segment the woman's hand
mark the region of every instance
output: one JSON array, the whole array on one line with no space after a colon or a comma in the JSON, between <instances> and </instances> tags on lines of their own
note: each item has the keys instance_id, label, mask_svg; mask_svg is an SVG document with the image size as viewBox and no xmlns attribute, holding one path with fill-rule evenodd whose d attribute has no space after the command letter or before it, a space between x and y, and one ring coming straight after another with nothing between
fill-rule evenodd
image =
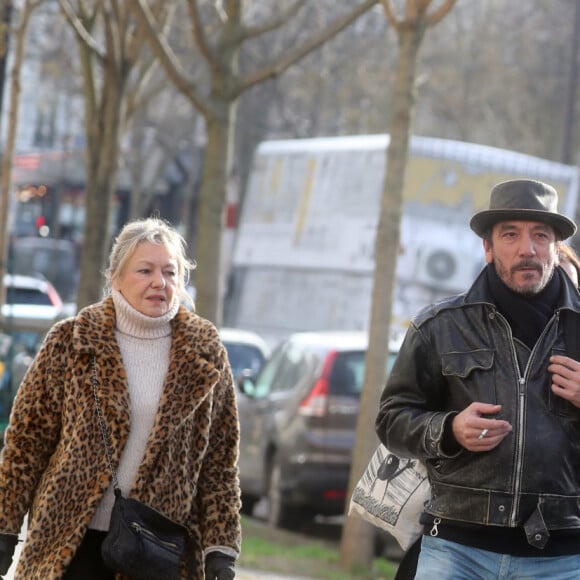
<instances>
[{"instance_id":1,"label":"woman's hand","mask_svg":"<svg viewBox=\"0 0 580 580\"><path fill-rule=\"evenodd\" d=\"M214 551L207 554L205 561L205 580L233 580L235 576L235 558L218 551Z\"/></svg>"}]
</instances>

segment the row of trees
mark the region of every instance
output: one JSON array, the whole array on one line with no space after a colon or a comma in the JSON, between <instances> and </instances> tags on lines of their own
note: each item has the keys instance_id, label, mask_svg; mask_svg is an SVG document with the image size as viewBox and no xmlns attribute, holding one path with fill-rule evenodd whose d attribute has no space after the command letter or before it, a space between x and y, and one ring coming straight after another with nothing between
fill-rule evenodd
<instances>
[{"instance_id":1,"label":"row of trees","mask_svg":"<svg viewBox=\"0 0 580 580\"><path fill-rule=\"evenodd\" d=\"M112 207L99 199L115 185L115 165L120 159L132 176L131 218L144 213L152 192L151 182L145 183L144 176L162 175L168 159L181 149L203 144L203 176L191 176L193 162L188 165L190 182L199 181L195 201L191 186L183 215L187 236L199 264L198 311L219 321L221 290L204 275L219 263L220 241L211 234L219 229L223 200L241 196L255 143L270 136L304 136L386 132L397 60L397 42L379 1L356 2L338 9L332 0L297 0L282 2L138 1L21 0L16 7L38 7L31 19L44 19L46 33L27 40L28 50L39 44L47 76L54 76L54 93L83 94L88 158L88 187L98 193L88 196L89 219L84 240L87 270L81 273L79 305L99 298L100 274L92 265L102 263L109 237L106 228ZM505 147L548 158L573 161L578 132L573 121L575 85L572 81L576 59L574 16L578 0L538 0L532 7L503 0L463 0L428 38L419 61L421 99L417 106L415 132ZM212 198L221 179L225 195L209 214L208 192ZM148 135L166 152L152 161ZM227 141L215 131L223 122L229 125ZM401 10L405 2L393 1L392 8Z\"/></svg>"},{"instance_id":2,"label":"row of trees","mask_svg":"<svg viewBox=\"0 0 580 580\"><path fill-rule=\"evenodd\" d=\"M236 107L239 96L254 86L280 74L377 4L377 0L362 0L336 16L324 30L316 32L292 50L271 54L267 62L241 70L240 57L245 45L286 25L308 4L308 0L296 0L283 7L267 8L234 0L217 3L201 0L190 0L186 3L164 0L107 0L95 2L59 0L58 4L66 22L74 34L77 46L77 70L82 81L86 146L86 217L77 305L83 306L100 298L101 277L99 265L104 265L108 248L108 229L111 217L111 205L118 169L121 139L137 113L156 90L159 79L156 69L162 68L177 89L190 104L192 117L199 113L205 123L206 143L199 195L196 258L203 275L196 280L198 312L219 323L221 318L222 278L216 270L220 265L223 215L231 171ZM24 0L16 42L25 35L27 19L23 17L44 2ZM18 92L19 63L15 60L12 87ZM10 146L8 141L5 157L5 179L9 180ZM17 109L18 97L17 93L12 101L12 111ZM170 42L176 32L177 44Z\"/></svg>"},{"instance_id":3,"label":"row of trees","mask_svg":"<svg viewBox=\"0 0 580 580\"><path fill-rule=\"evenodd\" d=\"M219 241L209 234L220 221L219 211L201 215L208 208L207 193L213 174L225 181L226 198L241 197L255 144L262 138L386 132L397 60L397 40L379 2L357 2L337 8L333 0L270 2L156 1L2 0L3 5L16 4L15 16L24 13L24 6L36 7L30 20L44 22L44 33L27 38L27 52L38 51L45 77L52 77L54 89L42 96L44 100L83 95L89 165L88 186L99 192L88 199L97 199L115 183L115 163L120 161L132 176L131 218L144 213L149 205L156 179L179 151L203 151L203 175L194 175L194 163L181 156L189 183L182 215L187 238L199 264L198 310L219 321L221 291L203 275L218 263ZM445 20L428 35L419 61L421 98L416 109L415 132L505 147L548 158L573 162L578 138L574 116L576 35L577 0L538 0L533 7L503 0L462 0ZM90 206L84 247L91 269L82 273L79 304L89 303L99 296L100 274L92 265L102 262L109 236L106 229L111 208L99 200L96 207ZM224 117L230 126L227 143L215 133ZM97 150L104 137L123 144ZM225 161L220 174L212 164L215 155ZM229 117L218 111L218 103L225 103ZM150 143L163 150L152 158ZM393 1L393 8L401 10L405 2ZM211 144L222 140L221 153Z\"/></svg>"}]
</instances>

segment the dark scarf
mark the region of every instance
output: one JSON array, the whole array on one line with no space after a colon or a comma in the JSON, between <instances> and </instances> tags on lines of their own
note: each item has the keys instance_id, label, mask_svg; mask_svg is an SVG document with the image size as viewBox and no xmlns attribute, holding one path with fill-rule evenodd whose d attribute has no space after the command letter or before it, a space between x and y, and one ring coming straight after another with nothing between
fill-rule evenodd
<instances>
[{"instance_id":1,"label":"dark scarf","mask_svg":"<svg viewBox=\"0 0 580 580\"><path fill-rule=\"evenodd\" d=\"M498 309L510 324L514 336L532 349L537 340L559 304L561 293L561 282L559 270L555 269L554 274L544 289L532 296L524 296L513 291L500 279L493 264L488 264L486 271L486 279L491 296Z\"/></svg>"}]
</instances>

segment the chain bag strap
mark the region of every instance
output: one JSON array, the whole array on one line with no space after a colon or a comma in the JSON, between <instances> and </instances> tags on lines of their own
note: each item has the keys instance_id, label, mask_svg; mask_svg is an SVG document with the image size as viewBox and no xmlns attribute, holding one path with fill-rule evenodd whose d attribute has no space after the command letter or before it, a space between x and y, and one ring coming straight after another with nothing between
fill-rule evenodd
<instances>
[{"instance_id":1,"label":"chain bag strap","mask_svg":"<svg viewBox=\"0 0 580 580\"><path fill-rule=\"evenodd\" d=\"M91 380L93 388L93 393L97 410L97 414L100 426L109 468L112 474L113 486L116 493L120 488L118 482L117 473L113 466L112 455L109 443L107 428L103 416L98 393L98 383L97 374L96 357L92 356L92 365Z\"/></svg>"},{"instance_id":2,"label":"chain bag strap","mask_svg":"<svg viewBox=\"0 0 580 580\"><path fill-rule=\"evenodd\" d=\"M96 358L92 357L91 379L96 407L108 464L111 472L115 501L111 515L109 531L102 544L101 551L104 562L111 570L125 575L134 580L177 580L181 578L182 569L187 571L189 577L193 578L195 563L192 537L186 527L174 521L138 500L123 497L113 463L112 453L107 429L99 399ZM182 566L182 561L187 561L187 567Z\"/></svg>"}]
</instances>

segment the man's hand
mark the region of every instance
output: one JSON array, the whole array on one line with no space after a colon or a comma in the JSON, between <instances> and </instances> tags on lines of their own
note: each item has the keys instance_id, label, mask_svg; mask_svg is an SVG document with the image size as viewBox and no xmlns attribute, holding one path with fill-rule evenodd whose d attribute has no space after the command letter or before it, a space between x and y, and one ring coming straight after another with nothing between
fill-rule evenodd
<instances>
[{"instance_id":1,"label":"man's hand","mask_svg":"<svg viewBox=\"0 0 580 580\"><path fill-rule=\"evenodd\" d=\"M560 355L555 355L550 357L550 364L547 369L552 375L552 382L551 389L554 394L568 401L576 407L580 408L580 363L569 357Z\"/></svg>"},{"instance_id":2,"label":"man's hand","mask_svg":"<svg viewBox=\"0 0 580 580\"><path fill-rule=\"evenodd\" d=\"M18 541L18 536L10 534L0 534L0 576L6 575L11 565L16 545Z\"/></svg>"},{"instance_id":3,"label":"man's hand","mask_svg":"<svg viewBox=\"0 0 580 580\"><path fill-rule=\"evenodd\" d=\"M207 554L205 561L205 580L233 580L235 576L235 559L232 557L221 552L215 551Z\"/></svg>"},{"instance_id":4,"label":"man's hand","mask_svg":"<svg viewBox=\"0 0 580 580\"><path fill-rule=\"evenodd\" d=\"M485 403L474 402L461 412L453 419L452 428L453 434L459 444L469 451L479 452L488 451L494 448L512 431L512 427L510 423L504 420L488 417L495 416L501 411L501 405L493 405Z\"/></svg>"}]
</instances>

